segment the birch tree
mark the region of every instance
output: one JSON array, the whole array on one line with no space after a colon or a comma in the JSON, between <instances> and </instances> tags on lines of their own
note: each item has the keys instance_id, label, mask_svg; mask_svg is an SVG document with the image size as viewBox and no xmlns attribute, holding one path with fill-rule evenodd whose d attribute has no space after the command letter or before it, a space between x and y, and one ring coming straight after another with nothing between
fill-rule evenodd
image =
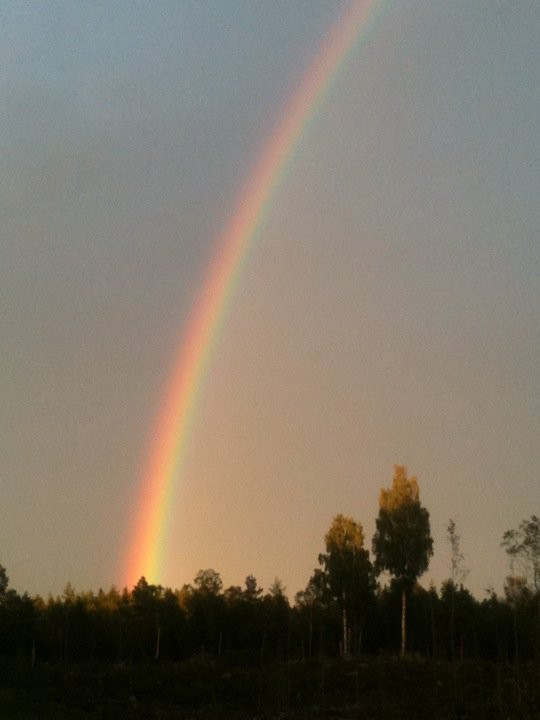
<instances>
[{"instance_id":1,"label":"birch tree","mask_svg":"<svg viewBox=\"0 0 540 720\"><path fill-rule=\"evenodd\" d=\"M319 555L319 562L324 568L330 593L337 603L342 615L342 638L341 649L344 656L350 655L351 647L351 634L354 629L356 644L360 646L361 623L374 588L373 571L368 551L364 549L364 536L362 526L351 518L338 514L334 519L330 528L325 537L326 553Z\"/></svg>"},{"instance_id":2,"label":"birch tree","mask_svg":"<svg viewBox=\"0 0 540 720\"><path fill-rule=\"evenodd\" d=\"M411 590L415 582L427 569L432 552L433 541L430 532L429 512L420 503L418 482L415 477L408 478L406 468L396 464L392 487L381 491L379 502L379 512L376 522L376 530L373 540L373 550L375 557L375 569L377 573L388 571L396 580L401 590L402 601L401 616L401 657L405 656L406 642L406 617L407 595Z\"/></svg>"}]
</instances>

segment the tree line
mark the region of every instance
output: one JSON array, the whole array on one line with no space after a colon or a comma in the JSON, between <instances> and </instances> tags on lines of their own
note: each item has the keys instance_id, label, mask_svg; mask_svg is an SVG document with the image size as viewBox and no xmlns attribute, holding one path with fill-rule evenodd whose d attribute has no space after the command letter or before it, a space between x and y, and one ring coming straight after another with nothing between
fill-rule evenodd
<instances>
[{"instance_id":1,"label":"tree line","mask_svg":"<svg viewBox=\"0 0 540 720\"><path fill-rule=\"evenodd\" d=\"M371 555L366 546L362 524L350 517L336 514L324 539L324 549L307 584L291 602L278 578L265 593L253 575L248 575L243 585L224 588L219 573L211 569L200 570L192 582L177 590L149 583L143 576L133 588L77 592L68 584L60 597L23 596L10 588L6 571L0 567L0 654L32 666L40 662L69 664L90 661L127 663L164 660L178 661L196 657L222 658L231 663L259 665L275 660L300 660L306 662L318 658L400 654L460 662L470 658L514 667L518 688L521 681L521 670L527 662L540 669L540 519L534 515L503 535L502 544L509 556L511 570L501 597L492 591L482 600L476 599L464 585L467 574L455 523L450 519L447 530L451 559L449 576L440 587L423 588L417 581L427 568L433 550L428 511L421 505L418 481L401 466L396 466L392 486L381 491Z\"/></svg>"}]
</instances>

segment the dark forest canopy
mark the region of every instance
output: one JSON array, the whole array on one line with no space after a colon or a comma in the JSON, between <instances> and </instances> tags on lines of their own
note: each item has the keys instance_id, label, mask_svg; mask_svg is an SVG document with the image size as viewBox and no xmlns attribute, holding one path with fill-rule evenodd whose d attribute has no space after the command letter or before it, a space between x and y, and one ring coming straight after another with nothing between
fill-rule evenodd
<instances>
[{"instance_id":1,"label":"dark forest canopy","mask_svg":"<svg viewBox=\"0 0 540 720\"><path fill-rule=\"evenodd\" d=\"M143 576L133 588L78 592L68 583L62 596L32 597L10 588L6 570L0 566L0 655L26 658L32 665L37 662L101 660L115 662L164 659L179 660L202 655L233 658L252 664L277 657L295 659L396 654L402 645L403 592L407 592L406 648L409 653L430 658L463 659L470 657L509 662L540 657L540 592L538 576L540 553L540 520L534 515L506 533L501 543L509 556L511 571L506 579L504 595L500 598L491 590L483 600L476 599L463 584L466 572L454 521L448 523L448 537L452 560L448 579L439 587L423 588L416 580L427 567L431 551L428 511L420 505L417 479L407 477L405 468L396 465L393 488L381 492L380 514L373 542L374 560L370 559L361 523L339 513L331 522L317 566L304 589L291 602L278 578L265 593L252 574L241 585L224 588L219 573L212 569L199 570L192 584L173 589L151 584ZM382 584L378 574L385 569L391 572L390 583Z\"/></svg>"}]
</instances>

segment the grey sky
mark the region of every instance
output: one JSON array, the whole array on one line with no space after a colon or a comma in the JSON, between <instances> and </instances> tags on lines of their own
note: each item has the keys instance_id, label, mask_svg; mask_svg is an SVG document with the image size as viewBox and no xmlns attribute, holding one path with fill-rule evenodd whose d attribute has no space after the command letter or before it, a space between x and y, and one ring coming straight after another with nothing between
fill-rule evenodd
<instances>
[{"instance_id":1,"label":"grey sky","mask_svg":"<svg viewBox=\"0 0 540 720\"><path fill-rule=\"evenodd\" d=\"M431 514L436 554L423 582L439 582L450 573L444 529L449 517L455 518L474 592L501 586L507 566L499 545L503 531L540 509L538 420L539 416L539 69L540 5L530 0L386 1L370 37L351 53L318 109L279 189L237 291L203 394L185 472L178 489L164 583L179 587L203 567L215 567L229 585L253 572L265 587L279 574L291 595L306 584L333 515L341 511L362 521L370 544L380 487L391 483L393 463L404 463L419 479L422 499ZM136 495L156 417L190 308L219 235L269 133L344 3L325 1L117 2L3 3L0 13L4 41L0 49L0 206L1 458L1 561L18 591L59 592L68 580L82 590L118 582Z\"/></svg>"}]
</instances>

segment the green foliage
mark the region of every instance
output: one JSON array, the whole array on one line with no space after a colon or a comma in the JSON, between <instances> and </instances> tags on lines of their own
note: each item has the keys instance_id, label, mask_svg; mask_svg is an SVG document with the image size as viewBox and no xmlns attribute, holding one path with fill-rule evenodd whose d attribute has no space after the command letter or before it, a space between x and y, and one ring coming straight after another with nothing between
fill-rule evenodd
<instances>
[{"instance_id":1,"label":"green foliage","mask_svg":"<svg viewBox=\"0 0 540 720\"><path fill-rule=\"evenodd\" d=\"M363 548L364 537L362 526L351 518L338 514L334 519L330 528L325 537L326 553L319 554L319 563L324 569L326 585L330 594L341 606L348 607L363 608L366 604L368 599L374 588L374 582L373 573L368 551Z\"/></svg>"},{"instance_id":2,"label":"green foliage","mask_svg":"<svg viewBox=\"0 0 540 720\"><path fill-rule=\"evenodd\" d=\"M520 566L528 583L535 592L540 592L540 518L533 514L529 519L523 520L517 530L509 530L504 533L502 544L512 561L516 561Z\"/></svg>"},{"instance_id":3,"label":"green foliage","mask_svg":"<svg viewBox=\"0 0 540 720\"><path fill-rule=\"evenodd\" d=\"M347 613L347 638L351 654L359 651L360 634L362 653L383 654L394 652L399 628L401 589L397 582L370 595L368 604L363 605L358 597L350 604L344 605L335 586L330 590L329 573L322 566L314 572L305 590L297 594L295 607L291 609L279 581L264 594L252 575L245 587L231 588L215 595L202 583L186 586L179 591L150 584L143 578L129 591L80 592L69 586L61 596L44 599L18 595L15 590L8 589L0 606L0 660L12 658L29 669L35 656L36 667L74 667L80 663L121 663L121 667L197 658L196 662L220 662L259 668L280 659L313 659L338 655L343 644L343 608ZM462 585L454 588L448 580L438 596L434 588L427 591L416 584L408 599L408 647L411 652L444 660L450 657L450 617L452 598L455 606L456 656L464 661L475 657L507 664L515 659L514 624L517 630L522 664L534 659L537 610L536 597L529 591L522 593L516 607L509 598L493 595L480 604ZM329 554L339 552L366 553L357 543L328 543ZM357 532L348 538L360 537Z\"/></svg>"},{"instance_id":4,"label":"green foliage","mask_svg":"<svg viewBox=\"0 0 540 720\"><path fill-rule=\"evenodd\" d=\"M243 591L243 595L247 601L254 602L263 594L263 590L260 586L259 588L256 578L252 575L248 575L245 580L245 590Z\"/></svg>"},{"instance_id":5,"label":"green foliage","mask_svg":"<svg viewBox=\"0 0 540 720\"><path fill-rule=\"evenodd\" d=\"M375 557L375 568L377 572L388 571L399 585L402 592L401 631L401 656L405 656L406 640L406 593L412 589L416 580L427 568L432 552L433 541L430 533L429 512L420 504L418 483L415 477L408 479L406 468L402 466L395 466L393 484L390 489L381 489L379 513L376 522L376 530L372 544Z\"/></svg>"},{"instance_id":6,"label":"green foliage","mask_svg":"<svg viewBox=\"0 0 540 720\"><path fill-rule=\"evenodd\" d=\"M325 537L326 553L319 554L319 563L323 568L323 576L314 575L309 588L313 596L316 591L315 580L319 585L318 589L321 596L325 593L336 604L342 614L341 641L342 654L347 655L351 649L359 649L362 625L370 602L373 596L375 583L368 551L363 548L364 536L361 524L349 517L338 514L334 519L330 528Z\"/></svg>"},{"instance_id":7,"label":"green foliage","mask_svg":"<svg viewBox=\"0 0 540 720\"><path fill-rule=\"evenodd\" d=\"M219 574L212 569L208 569L204 570L199 570L194 580L194 584L197 590L207 594L217 596L221 591L223 587L223 584Z\"/></svg>"},{"instance_id":8,"label":"green foliage","mask_svg":"<svg viewBox=\"0 0 540 720\"><path fill-rule=\"evenodd\" d=\"M452 578L444 582L439 596L433 586L427 591L414 581L426 568L432 552L429 515L420 503L418 482L398 465L392 487L382 490L374 544L377 571L388 570L394 577L389 586L375 589L374 573L361 524L346 515L336 515L325 537L325 550L305 589L296 595L294 608L290 606L283 585L277 578L265 594L253 575L248 575L243 586L233 586L224 591L220 575L213 569L200 570L193 582L177 590L152 584L142 577L132 589L78 592L69 582L60 596L46 598L22 596L8 587L7 571L0 565L0 662L15 660L22 667L70 668L87 663L110 663L122 667L188 660L197 668L225 665L267 669L272 663L300 659L308 664L329 656L361 654L394 654L401 613L403 639L404 608L409 608L407 646L414 653L439 659L457 658L464 663L474 657L504 665L521 662L521 672L538 654L539 607L538 576L540 521L535 515L504 535L503 544L515 565L519 564L527 575L512 574L508 580L502 599L493 593L480 604L460 582L465 576L455 525L451 520L447 528L452 554ZM404 605L405 589L409 597Z\"/></svg>"},{"instance_id":9,"label":"green foliage","mask_svg":"<svg viewBox=\"0 0 540 720\"><path fill-rule=\"evenodd\" d=\"M410 590L416 581L426 570L433 552L433 542L430 532L429 512L420 504L417 478L407 479L406 469L397 465L392 489L381 491L380 507L376 523L376 530L373 540L373 551L375 555L375 568L377 573L387 571L396 578L402 587Z\"/></svg>"}]
</instances>

